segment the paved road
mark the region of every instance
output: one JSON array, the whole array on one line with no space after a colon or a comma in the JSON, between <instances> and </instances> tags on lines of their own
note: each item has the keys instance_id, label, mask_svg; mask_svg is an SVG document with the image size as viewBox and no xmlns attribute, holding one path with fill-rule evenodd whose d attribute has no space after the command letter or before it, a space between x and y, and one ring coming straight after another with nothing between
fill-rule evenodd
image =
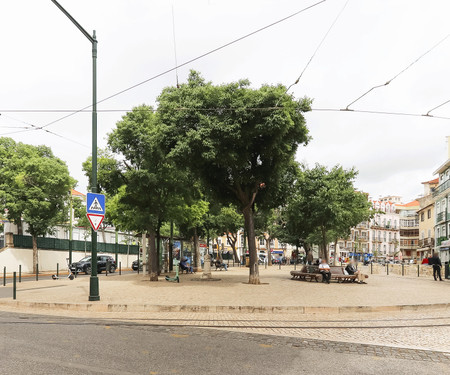
<instances>
[{"instance_id":1,"label":"paved road","mask_svg":"<svg viewBox=\"0 0 450 375\"><path fill-rule=\"evenodd\" d=\"M393 374L423 374L446 373L450 372L450 360L446 355L437 352L402 349L319 340L224 331L213 329L186 327L173 327L92 319L79 319L0 312L0 374L74 374L209 374L351 374L379 374L386 372Z\"/></svg>"}]
</instances>

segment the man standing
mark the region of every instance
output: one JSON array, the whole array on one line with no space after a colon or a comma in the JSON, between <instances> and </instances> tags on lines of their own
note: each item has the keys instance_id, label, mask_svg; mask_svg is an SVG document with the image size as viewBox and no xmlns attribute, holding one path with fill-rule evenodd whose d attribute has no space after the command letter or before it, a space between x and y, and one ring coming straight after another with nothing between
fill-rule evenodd
<instances>
[{"instance_id":1,"label":"man standing","mask_svg":"<svg viewBox=\"0 0 450 375\"><path fill-rule=\"evenodd\" d=\"M441 274L441 270L442 264L440 259L438 255L435 255L430 259L429 264L432 264L433 268L433 276L435 281L437 281L437 276L439 277L440 281L442 281Z\"/></svg>"},{"instance_id":2,"label":"man standing","mask_svg":"<svg viewBox=\"0 0 450 375\"><path fill-rule=\"evenodd\" d=\"M330 266L326 263L326 259L322 259L321 263L319 265L319 271L322 275L323 279L323 281L326 281L329 285L330 281L331 275L330 269Z\"/></svg>"}]
</instances>

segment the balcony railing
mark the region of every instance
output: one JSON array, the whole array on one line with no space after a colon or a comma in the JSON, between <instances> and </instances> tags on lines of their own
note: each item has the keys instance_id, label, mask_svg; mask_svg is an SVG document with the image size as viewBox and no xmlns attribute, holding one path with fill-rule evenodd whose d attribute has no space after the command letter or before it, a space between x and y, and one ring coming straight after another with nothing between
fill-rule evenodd
<instances>
[{"instance_id":1,"label":"balcony railing","mask_svg":"<svg viewBox=\"0 0 450 375\"><path fill-rule=\"evenodd\" d=\"M445 220L446 216L445 217L445 212L441 212L437 214L436 218L436 222L439 223Z\"/></svg>"},{"instance_id":2,"label":"balcony railing","mask_svg":"<svg viewBox=\"0 0 450 375\"><path fill-rule=\"evenodd\" d=\"M433 194L432 192L433 197L434 197L444 192L445 190L450 189L450 179L442 183L434 189Z\"/></svg>"},{"instance_id":3,"label":"balcony railing","mask_svg":"<svg viewBox=\"0 0 450 375\"><path fill-rule=\"evenodd\" d=\"M442 241L444 241L448 240L448 238L444 236L443 237L439 237L436 242L436 245L439 246L441 245Z\"/></svg>"},{"instance_id":4,"label":"balcony railing","mask_svg":"<svg viewBox=\"0 0 450 375\"><path fill-rule=\"evenodd\" d=\"M435 240L434 238L424 238L419 240L419 247L434 246Z\"/></svg>"}]
</instances>

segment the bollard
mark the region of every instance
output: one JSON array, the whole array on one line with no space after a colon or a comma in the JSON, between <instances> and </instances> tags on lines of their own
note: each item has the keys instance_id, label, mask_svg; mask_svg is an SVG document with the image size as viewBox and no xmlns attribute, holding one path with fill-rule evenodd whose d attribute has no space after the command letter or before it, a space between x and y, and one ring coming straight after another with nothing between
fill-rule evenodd
<instances>
[{"instance_id":1,"label":"bollard","mask_svg":"<svg viewBox=\"0 0 450 375\"><path fill-rule=\"evenodd\" d=\"M121 275L121 262L119 262L119 275Z\"/></svg>"},{"instance_id":2,"label":"bollard","mask_svg":"<svg viewBox=\"0 0 450 375\"><path fill-rule=\"evenodd\" d=\"M56 275L58 279L59 277L59 263L57 263L57 268Z\"/></svg>"},{"instance_id":3,"label":"bollard","mask_svg":"<svg viewBox=\"0 0 450 375\"><path fill-rule=\"evenodd\" d=\"M279 270L281 270L281 260L279 263Z\"/></svg>"},{"instance_id":4,"label":"bollard","mask_svg":"<svg viewBox=\"0 0 450 375\"><path fill-rule=\"evenodd\" d=\"M388 264L386 265L387 271L387 275L389 275L389 265Z\"/></svg>"},{"instance_id":5,"label":"bollard","mask_svg":"<svg viewBox=\"0 0 450 375\"><path fill-rule=\"evenodd\" d=\"M13 298L15 301L16 297L16 272L13 272Z\"/></svg>"},{"instance_id":6,"label":"bollard","mask_svg":"<svg viewBox=\"0 0 450 375\"><path fill-rule=\"evenodd\" d=\"M296 270L296 260L294 263L294 270Z\"/></svg>"},{"instance_id":7,"label":"bollard","mask_svg":"<svg viewBox=\"0 0 450 375\"><path fill-rule=\"evenodd\" d=\"M77 267L75 267L74 276L76 279L77 277L78 270Z\"/></svg>"},{"instance_id":8,"label":"bollard","mask_svg":"<svg viewBox=\"0 0 450 375\"><path fill-rule=\"evenodd\" d=\"M371 265L370 269L371 267L371 274L373 274L373 264L372 261L370 265Z\"/></svg>"},{"instance_id":9,"label":"bollard","mask_svg":"<svg viewBox=\"0 0 450 375\"><path fill-rule=\"evenodd\" d=\"M402 262L402 276L404 276L404 265Z\"/></svg>"},{"instance_id":10,"label":"bollard","mask_svg":"<svg viewBox=\"0 0 450 375\"><path fill-rule=\"evenodd\" d=\"M19 265L19 283L21 283L21 265Z\"/></svg>"},{"instance_id":11,"label":"bollard","mask_svg":"<svg viewBox=\"0 0 450 375\"><path fill-rule=\"evenodd\" d=\"M37 265L36 263L36 281L38 281L39 267L38 263Z\"/></svg>"},{"instance_id":12,"label":"bollard","mask_svg":"<svg viewBox=\"0 0 450 375\"><path fill-rule=\"evenodd\" d=\"M108 276L109 262L108 260L106 263L106 266L105 275Z\"/></svg>"},{"instance_id":13,"label":"bollard","mask_svg":"<svg viewBox=\"0 0 450 375\"><path fill-rule=\"evenodd\" d=\"M6 286L6 266L4 266L3 277L3 286Z\"/></svg>"},{"instance_id":14,"label":"bollard","mask_svg":"<svg viewBox=\"0 0 450 375\"><path fill-rule=\"evenodd\" d=\"M418 263L417 268L417 276L420 277L420 266Z\"/></svg>"}]
</instances>

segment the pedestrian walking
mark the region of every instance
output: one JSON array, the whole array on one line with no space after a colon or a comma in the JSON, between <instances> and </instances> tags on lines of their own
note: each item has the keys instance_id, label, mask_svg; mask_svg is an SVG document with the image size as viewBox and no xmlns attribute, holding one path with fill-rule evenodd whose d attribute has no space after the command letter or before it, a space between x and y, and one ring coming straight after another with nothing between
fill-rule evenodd
<instances>
[{"instance_id":1,"label":"pedestrian walking","mask_svg":"<svg viewBox=\"0 0 450 375\"><path fill-rule=\"evenodd\" d=\"M443 281L441 275L441 270L442 264L440 259L438 255L434 255L429 261L429 264L431 264L433 268L433 276L435 281L437 281L437 277L439 277L439 281Z\"/></svg>"}]
</instances>

